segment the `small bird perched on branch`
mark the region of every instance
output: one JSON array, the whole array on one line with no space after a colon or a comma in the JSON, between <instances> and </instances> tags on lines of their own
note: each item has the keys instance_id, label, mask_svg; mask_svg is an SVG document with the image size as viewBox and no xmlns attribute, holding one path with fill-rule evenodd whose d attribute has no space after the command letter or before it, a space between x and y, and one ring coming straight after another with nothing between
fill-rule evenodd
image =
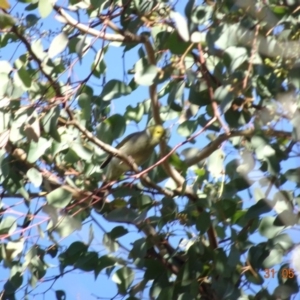
<instances>
[{"instance_id":1,"label":"small bird perched on branch","mask_svg":"<svg viewBox=\"0 0 300 300\"><path fill-rule=\"evenodd\" d=\"M137 165L139 166L146 162L154 150L154 149L164 137L167 131L160 125L155 125L149 127L142 131L133 133L124 138L117 146L116 148L120 150L125 155L132 158ZM121 175L130 170L130 166L124 162L120 159L110 154L100 166L103 170L107 165L106 176L106 182L118 179Z\"/></svg>"},{"instance_id":2,"label":"small bird perched on branch","mask_svg":"<svg viewBox=\"0 0 300 300\"><path fill-rule=\"evenodd\" d=\"M139 166L147 161L154 150L154 149L165 136L167 131L160 125L149 126L149 127L142 131L133 133L124 138L117 146L116 148L120 150L124 154L129 157L133 159L135 163ZM109 181L117 180L121 175L130 170L130 166L125 162L113 155L109 155L100 166L102 170L107 167L105 174L106 178L101 187L105 186ZM98 201L93 205L97 209L102 209L103 201ZM106 189L106 192L97 193L99 197L104 198L107 196L108 192Z\"/></svg>"}]
</instances>

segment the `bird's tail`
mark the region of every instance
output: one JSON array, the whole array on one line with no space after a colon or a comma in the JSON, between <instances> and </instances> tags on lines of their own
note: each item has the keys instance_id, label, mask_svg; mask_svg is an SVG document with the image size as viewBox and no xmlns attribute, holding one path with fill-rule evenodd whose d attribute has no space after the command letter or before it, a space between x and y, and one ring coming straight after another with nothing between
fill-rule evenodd
<instances>
[{"instance_id":1,"label":"bird's tail","mask_svg":"<svg viewBox=\"0 0 300 300\"><path fill-rule=\"evenodd\" d=\"M100 212L103 208L105 204L108 200L107 199L108 193L109 195L110 187L108 186L108 182L104 181L98 190L96 191L94 199L92 203L94 209L98 212Z\"/></svg>"}]
</instances>

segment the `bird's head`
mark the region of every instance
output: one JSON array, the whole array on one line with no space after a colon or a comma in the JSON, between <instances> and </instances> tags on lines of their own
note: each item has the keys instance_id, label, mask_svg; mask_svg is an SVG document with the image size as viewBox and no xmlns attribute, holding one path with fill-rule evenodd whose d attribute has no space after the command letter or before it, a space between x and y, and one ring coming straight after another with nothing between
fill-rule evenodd
<instances>
[{"instance_id":1,"label":"bird's head","mask_svg":"<svg viewBox=\"0 0 300 300\"><path fill-rule=\"evenodd\" d=\"M148 132L150 136L153 145L154 144L158 144L162 138L164 138L166 131L163 127L164 126L159 125L156 125L148 127Z\"/></svg>"}]
</instances>

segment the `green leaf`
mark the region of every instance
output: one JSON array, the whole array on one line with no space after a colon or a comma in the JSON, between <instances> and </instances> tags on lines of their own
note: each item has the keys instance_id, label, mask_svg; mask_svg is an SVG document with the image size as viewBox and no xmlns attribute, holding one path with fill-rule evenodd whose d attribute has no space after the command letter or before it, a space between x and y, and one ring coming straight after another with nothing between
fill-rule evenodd
<instances>
[{"instance_id":1,"label":"green leaf","mask_svg":"<svg viewBox=\"0 0 300 300\"><path fill-rule=\"evenodd\" d=\"M87 245L82 242L77 241L75 242L74 242L69 246L67 250L60 255L60 260L63 264L64 266L73 265L77 262L78 259L86 253L87 253L88 248Z\"/></svg>"},{"instance_id":2,"label":"green leaf","mask_svg":"<svg viewBox=\"0 0 300 300\"><path fill-rule=\"evenodd\" d=\"M177 55L181 55L187 50L191 43L183 41L178 34L178 32L177 31L173 31L169 36L167 40L166 45L165 47L170 50L173 54Z\"/></svg>"},{"instance_id":3,"label":"green leaf","mask_svg":"<svg viewBox=\"0 0 300 300\"><path fill-rule=\"evenodd\" d=\"M251 247L248 252L248 258L249 262L253 268L260 268L263 262L268 256L270 252L268 247L267 244L268 243L258 243L260 244Z\"/></svg>"},{"instance_id":4,"label":"green leaf","mask_svg":"<svg viewBox=\"0 0 300 300\"><path fill-rule=\"evenodd\" d=\"M94 153L93 154L93 149L91 149L90 145L86 144L83 144L79 142L73 142L69 144L71 145L70 146L71 150L75 152L77 156L78 157L86 161L90 161Z\"/></svg>"},{"instance_id":5,"label":"green leaf","mask_svg":"<svg viewBox=\"0 0 300 300\"><path fill-rule=\"evenodd\" d=\"M235 111L233 107L230 107L225 113L225 119L229 126L233 128L238 128L245 125L250 122L251 118L252 118L252 114L247 110L240 111L236 110ZM226 102L223 103L226 104ZM227 109L227 107L224 108Z\"/></svg>"},{"instance_id":6,"label":"green leaf","mask_svg":"<svg viewBox=\"0 0 300 300\"><path fill-rule=\"evenodd\" d=\"M196 227L200 234L205 234L210 226L211 225L210 214L204 211L197 217L196 223Z\"/></svg>"},{"instance_id":7,"label":"green leaf","mask_svg":"<svg viewBox=\"0 0 300 300\"><path fill-rule=\"evenodd\" d=\"M275 218L274 225L277 226L293 226L297 224L299 220L299 216L291 211L289 210L285 210L283 211L277 215L276 220Z\"/></svg>"},{"instance_id":8,"label":"green leaf","mask_svg":"<svg viewBox=\"0 0 300 300\"><path fill-rule=\"evenodd\" d=\"M106 45L106 46L100 49L95 56L93 64L91 66L92 72L93 70L93 75L97 77L98 78L100 78L101 75L106 72L106 65L104 60L104 56L108 49L108 45ZM130 85L129 86L130 88Z\"/></svg>"},{"instance_id":9,"label":"green leaf","mask_svg":"<svg viewBox=\"0 0 300 300\"><path fill-rule=\"evenodd\" d=\"M236 267L239 263L240 265L240 253L236 246L237 245L231 245L230 254L229 252L228 260L227 262L229 266L234 267Z\"/></svg>"},{"instance_id":10,"label":"green leaf","mask_svg":"<svg viewBox=\"0 0 300 300\"><path fill-rule=\"evenodd\" d=\"M227 199L223 199L222 201L218 201L215 205L220 219L225 219L232 218L236 212L238 206L236 201Z\"/></svg>"},{"instance_id":11,"label":"green leaf","mask_svg":"<svg viewBox=\"0 0 300 300\"><path fill-rule=\"evenodd\" d=\"M185 7L185 10L184 10L186 18L190 18L193 10L193 8L194 10L195 0L188 0L188 1Z\"/></svg>"},{"instance_id":12,"label":"green leaf","mask_svg":"<svg viewBox=\"0 0 300 300\"><path fill-rule=\"evenodd\" d=\"M89 235L88 244L90 247L90 245L94 239L94 232L92 224L90 224L89 231Z\"/></svg>"},{"instance_id":13,"label":"green leaf","mask_svg":"<svg viewBox=\"0 0 300 300\"><path fill-rule=\"evenodd\" d=\"M157 296L157 300L171 300L173 299L174 287L172 286L167 286L163 288L160 293L158 297Z\"/></svg>"},{"instance_id":14,"label":"green leaf","mask_svg":"<svg viewBox=\"0 0 300 300\"><path fill-rule=\"evenodd\" d=\"M209 95L209 92L208 87L206 82L201 81L201 82L193 84L190 88L189 98L188 98L191 103L197 105L201 107L204 106L209 105L211 102Z\"/></svg>"},{"instance_id":15,"label":"green leaf","mask_svg":"<svg viewBox=\"0 0 300 300\"><path fill-rule=\"evenodd\" d=\"M241 177L231 180L227 185L226 183L224 193L235 194L236 194L237 191L241 191L249 188L253 183L250 179Z\"/></svg>"},{"instance_id":16,"label":"green leaf","mask_svg":"<svg viewBox=\"0 0 300 300\"><path fill-rule=\"evenodd\" d=\"M182 109L182 99L185 87L185 81L180 81L178 82L174 82L174 84L173 84L167 100L168 105L170 105L170 108L175 110L176 111L181 111Z\"/></svg>"},{"instance_id":17,"label":"green leaf","mask_svg":"<svg viewBox=\"0 0 300 300\"><path fill-rule=\"evenodd\" d=\"M273 247L278 245L279 246L285 251L287 251L293 247L293 242L291 238L288 234L284 233L285 234L280 234L276 236L268 241L269 242L272 247L273 245Z\"/></svg>"},{"instance_id":18,"label":"green leaf","mask_svg":"<svg viewBox=\"0 0 300 300\"><path fill-rule=\"evenodd\" d=\"M184 137L188 137L192 135L195 131L196 130L198 125L197 121L194 121L188 120L183 122L178 126L177 131L178 134Z\"/></svg>"},{"instance_id":19,"label":"green leaf","mask_svg":"<svg viewBox=\"0 0 300 300\"><path fill-rule=\"evenodd\" d=\"M132 248L129 254L129 258L138 259L136 258L140 259L144 258L147 252L148 248L148 246L146 242L145 238L141 238L134 241L133 244Z\"/></svg>"},{"instance_id":20,"label":"green leaf","mask_svg":"<svg viewBox=\"0 0 300 300\"><path fill-rule=\"evenodd\" d=\"M134 196L130 198L129 203L131 206L133 208L141 210L143 209L151 206L153 202L151 198L147 195L137 195L139 196Z\"/></svg>"},{"instance_id":21,"label":"green leaf","mask_svg":"<svg viewBox=\"0 0 300 300\"><path fill-rule=\"evenodd\" d=\"M171 11L170 16L174 20L176 28L180 36L185 42L189 41L189 34L188 25L186 20L180 13L173 11Z\"/></svg>"},{"instance_id":22,"label":"green leaf","mask_svg":"<svg viewBox=\"0 0 300 300\"><path fill-rule=\"evenodd\" d=\"M220 149L219 149L215 151L209 156L207 164L208 171L210 172L213 177L217 178L221 177L224 169L224 163L225 153Z\"/></svg>"},{"instance_id":23,"label":"green leaf","mask_svg":"<svg viewBox=\"0 0 300 300\"><path fill-rule=\"evenodd\" d=\"M57 221L55 225L52 220L48 223L47 230L57 232L60 236L61 238L66 237L73 233L76 230L81 230L82 226L81 221L71 216L65 215L63 216L59 216Z\"/></svg>"},{"instance_id":24,"label":"green leaf","mask_svg":"<svg viewBox=\"0 0 300 300\"><path fill-rule=\"evenodd\" d=\"M36 10L38 7L38 2L34 3L32 3L25 7L25 11L29 11Z\"/></svg>"},{"instance_id":25,"label":"green leaf","mask_svg":"<svg viewBox=\"0 0 300 300\"><path fill-rule=\"evenodd\" d=\"M77 100L79 105L81 109L80 116L81 114L82 119L87 121L91 119L91 97L85 93L81 93L83 94L80 94Z\"/></svg>"},{"instance_id":26,"label":"green leaf","mask_svg":"<svg viewBox=\"0 0 300 300\"><path fill-rule=\"evenodd\" d=\"M0 235L4 235L7 234L11 235L16 229L17 227L17 223L15 218L11 216L7 216L6 218L2 219L1 223L0 224Z\"/></svg>"},{"instance_id":27,"label":"green leaf","mask_svg":"<svg viewBox=\"0 0 300 300\"><path fill-rule=\"evenodd\" d=\"M258 228L260 234L269 239L274 237L280 233L284 228L284 226L276 226L274 225L275 217L263 217L261 221Z\"/></svg>"},{"instance_id":28,"label":"green leaf","mask_svg":"<svg viewBox=\"0 0 300 300\"><path fill-rule=\"evenodd\" d=\"M8 14L5 14L1 12L0 15L0 29L8 29L15 25L16 21L13 17Z\"/></svg>"},{"instance_id":29,"label":"green leaf","mask_svg":"<svg viewBox=\"0 0 300 300\"><path fill-rule=\"evenodd\" d=\"M298 90L300 87L300 80L299 75L300 69L298 65L299 64L295 64L291 70L290 70L288 74L289 82L292 83Z\"/></svg>"},{"instance_id":30,"label":"green leaf","mask_svg":"<svg viewBox=\"0 0 300 300\"><path fill-rule=\"evenodd\" d=\"M87 37L86 33L80 41L76 44L75 48L75 52L77 53L80 63L82 62L82 58L84 54L85 50L86 43ZM88 42L87 45L88 47Z\"/></svg>"},{"instance_id":31,"label":"green leaf","mask_svg":"<svg viewBox=\"0 0 300 300\"><path fill-rule=\"evenodd\" d=\"M100 96L105 101L111 101L109 100L120 98L121 96L125 96L131 93L131 88L121 81L113 79L106 83L106 84L104 87Z\"/></svg>"},{"instance_id":32,"label":"green leaf","mask_svg":"<svg viewBox=\"0 0 300 300\"><path fill-rule=\"evenodd\" d=\"M120 137L125 133L126 127L126 120L122 115L118 114L115 114L105 120L104 122L109 125L110 134L114 140Z\"/></svg>"},{"instance_id":33,"label":"green leaf","mask_svg":"<svg viewBox=\"0 0 300 300\"><path fill-rule=\"evenodd\" d=\"M284 284L282 284L275 287L273 294L276 299L290 299L291 296L299 291L299 289L293 286L291 286ZM295 275L294 277L296 277Z\"/></svg>"},{"instance_id":34,"label":"green leaf","mask_svg":"<svg viewBox=\"0 0 300 300\"><path fill-rule=\"evenodd\" d=\"M274 204L273 201L272 201L265 199L261 199L255 204L249 208L245 216L246 220L250 220L259 216L262 214L270 212L273 208Z\"/></svg>"},{"instance_id":35,"label":"green leaf","mask_svg":"<svg viewBox=\"0 0 300 300\"><path fill-rule=\"evenodd\" d=\"M191 21L196 24L203 25L205 25L210 19L213 12L213 11L212 7L207 5L208 6L199 6L194 9L193 13L191 13Z\"/></svg>"},{"instance_id":36,"label":"green leaf","mask_svg":"<svg viewBox=\"0 0 300 300\"><path fill-rule=\"evenodd\" d=\"M55 292L56 300L64 300L68 299L66 297L66 293L62 290L56 290Z\"/></svg>"},{"instance_id":37,"label":"green leaf","mask_svg":"<svg viewBox=\"0 0 300 300\"><path fill-rule=\"evenodd\" d=\"M104 234L103 237L102 242L106 249L111 253L116 252L119 248L119 244L112 238L111 237L109 234Z\"/></svg>"},{"instance_id":38,"label":"green leaf","mask_svg":"<svg viewBox=\"0 0 300 300\"><path fill-rule=\"evenodd\" d=\"M22 65L21 69L20 67L17 73L20 80L23 85L23 88L26 89L30 88L32 83L30 76L25 68ZM17 78L14 79L17 81Z\"/></svg>"},{"instance_id":39,"label":"green leaf","mask_svg":"<svg viewBox=\"0 0 300 300\"><path fill-rule=\"evenodd\" d=\"M26 174L29 179L33 184L35 187L39 187L42 183L43 179L42 174L35 168L30 168L27 172Z\"/></svg>"},{"instance_id":40,"label":"green leaf","mask_svg":"<svg viewBox=\"0 0 300 300\"><path fill-rule=\"evenodd\" d=\"M226 50L228 47L232 46L236 46L238 43L239 36L241 35L241 30L239 24L225 24L227 23L220 25L219 26L208 31L207 36L207 40L208 46L213 52L215 48L222 50Z\"/></svg>"},{"instance_id":41,"label":"green leaf","mask_svg":"<svg viewBox=\"0 0 300 300\"><path fill-rule=\"evenodd\" d=\"M111 239L116 239L127 234L128 232L128 230L122 226L118 226L114 227L111 231L107 233Z\"/></svg>"},{"instance_id":42,"label":"green leaf","mask_svg":"<svg viewBox=\"0 0 300 300\"><path fill-rule=\"evenodd\" d=\"M51 141L48 140L42 137L40 137L37 143L33 141L30 142L27 158L27 161L31 163L33 163L37 161L45 152L51 145Z\"/></svg>"},{"instance_id":43,"label":"green leaf","mask_svg":"<svg viewBox=\"0 0 300 300\"><path fill-rule=\"evenodd\" d=\"M228 65L230 72L233 72L241 65L246 61L248 60L248 53L246 48L242 47L238 47L232 46L233 47L228 47L225 52L225 56L226 54L229 58L230 64Z\"/></svg>"},{"instance_id":44,"label":"green leaf","mask_svg":"<svg viewBox=\"0 0 300 300\"><path fill-rule=\"evenodd\" d=\"M148 60L144 58L141 58L135 65L135 73L134 78L137 84L144 86L149 86L153 84L155 79L156 79L158 72L158 70L156 66L154 65L149 65Z\"/></svg>"},{"instance_id":45,"label":"green leaf","mask_svg":"<svg viewBox=\"0 0 300 300\"><path fill-rule=\"evenodd\" d=\"M135 276L134 272L131 268L127 267L122 267L122 268L115 272L112 277L112 280L117 284L119 293L122 295L125 295L127 291L127 290L131 285L133 282Z\"/></svg>"},{"instance_id":46,"label":"green leaf","mask_svg":"<svg viewBox=\"0 0 300 300\"><path fill-rule=\"evenodd\" d=\"M10 277L8 281L4 284L4 290L8 295L13 294L14 294L17 289L22 285L23 281L23 275L22 277L23 272L22 268L17 265L15 265L11 268L10 273Z\"/></svg>"},{"instance_id":47,"label":"green leaf","mask_svg":"<svg viewBox=\"0 0 300 300\"><path fill-rule=\"evenodd\" d=\"M264 259L262 263L262 267L266 269L269 269L276 265L280 264L282 261L283 256L284 252L282 248L276 247L278 248L272 249L270 250L268 256Z\"/></svg>"},{"instance_id":48,"label":"green leaf","mask_svg":"<svg viewBox=\"0 0 300 300\"><path fill-rule=\"evenodd\" d=\"M158 261L151 259L150 260L146 260L145 263L144 267L146 270L145 269L144 279L148 280L152 280L156 278L157 276L157 274L164 272L164 268L163 264L159 261Z\"/></svg>"},{"instance_id":49,"label":"green leaf","mask_svg":"<svg viewBox=\"0 0 300 300\"><path fill-rule=\"evenodd\" d=\"M52 11L53 7L52 5L52 1L50 0L39 0L38 4L38 8L41 16L42 18L46 18Z\"/></svg>"},{"instance_id":50,"label":"green leaf","mask_svg":"<svg viewBox=\"0 0 300 300\"><path fill-rule=\"evenodd\" d=\"M36 25L40 18L38 17L34 14L30 14L26 15L26 18L25 18L27 25L28 28L33 27L35 25Z\"/></svg>"},{"instance_id":51,"label":"green leaf","mask_svg":"<svg viewBox=\"0 0 300 300\"><path fill-rule=\"evenodd\" d=\"M115 266L116 264L117 263L115 258L111 256L107 255L103 255L98 259L98 263L95 272L96 278L100 272L104 269Z\"/></svg>"},{"instance_id":52,"label":"green leaf","mask_svg":"<svg viewBox=\"0 0 300 300\"><path fill-rule=\"evenodd\" d=\"M20 240L13 241L9 241L6 246L6 251L10 253L9 258L9 260L13 260L18 257L19 254L21 254L24 248L24 239L22 238L18 239Z\"/></svg>"},{"instance_id":53,"label":"green leaf","mask_svg":"<svg viewBox=\"0 0 300 300\"><path fill-rule=\"evenodd\" d=\"M144 279L140 281L133 286L131 288L129 293L130 295L134 295L138 293L143 292L145 289L147 284L147 280L144 280ZM137 298L133 296L131 296L125 300L138 300L141 298Z\"/></svg>"},{"instance_id":54,"label":"green leaf","mask_svg":"<svg viewBox=\"0 0 300 300\"><path fill-rule=\"evenodd\" d=\"M50 58L54 58L57 55L64 51L68 45L69 41L67 34L64 32L62 32L53 38L48 50L48 54Z\"/></svg>"},{"instance_id":55,"label":"green leaf","mask_svg":"<svg viewBox=\"0 0 300 300\"><path fill-rule=\"evenodd\" d=\"M247 282L252 283L257 285L261 285L260 286L264 283L264 279L262 275L258 273L252 274L252 272L246 272L245 275ZM263 297L262 299L264 299ZM268 297L267 299L269 299Z\"/></svg>"},{"instance_id":56,"label":"green leaf","mask_svg":"<svg viewBox=\"0 0 300 300\"><path fill-rule=\"evenodd\" d=\"M44 51L42 41L43 40L39 39L34 41L31 43L31 46L32 50L37 57L41 60L43 60L47 55ZM49 0L45 0L47 1Z\"/></svg>"},{"instance_id":57,"label":"green leaf","mask_svg":"<svg viewBox=\"0 0 300 300\"><path fill-rule=\"evenodd\" d=\"M94 271L97 267L98 260L98 256L97 252L96 252L92 251L94 252L89 252L85 253L79 257L76 261L74 265L74 267L86 272Z\"/></svg>"},{"instance_id":58,"label":"green leaf","mask_svg":"<svg viewBox=\"0 0 300 300\"><path fill-rule=\"evenodd\" d=\"M2 75L6 74L9 74L13 69L9 61L3 60L1 60L0 63L0 67L1 73L5 73Z\"/></svg>"},{"instance_id":59,"label":"green leaf","mask_svg":"<svg viewBox=\"0 0 300 300\"><path fill-rule=\"evenodd\" d=\"M81 36L76 36L70 39L68 44L69 52L70 54L75 53L78 55L80 55L80 53L82 53L82 45L83 47L83 44L86 49L88 47L88 43L86 41L86 35L79 35ZM79 52L78 54L78 50L80 51L81 48L81 52Z\"/></svg>"},{"instance_id":60,"label":"green leaf","mask_svg":"<svg viewBox=\"0 0 300 300\"><path fill-rule=\"evenodd\" d=\"M284 176L290 181L297 183L299 186L300 184L300 168L292 168L294 169L290 169L285 172Z\"/></svg>"},{"instance_id":61,"label":"green leaf","mask_svg":"<svg viewBox=\"0 0 300 300\"><path fill-rule=\"evenodd\" d=\"M144 110L144 105L140 103L135 107L130 106L132 105L127 106L125 114L125 116L124 116L126 119L134 121L138 123L140 122L143 116L145 111Z\"/></svg>"},{"instance_id":62,"label":"green leaf","mask_svg":"<svg viewBox=\"0 0 300 300\"><path fill-rule=\"evenodd\" d=\"M34 112L26 123L24 127L24 132L25 132L28 139L28 141L32 141L32 140L37 143L40 137L41 133L39 119L38 115L36 111L34 111Z\"/></svg>"},{"instance_id":63,"label":"green leaf","mask_svg":"<svg viewBox=\"0 0 300 300\"><path fill-rule=\"evenodd\" d=\"M177 216L178 210L178 208L173 198L165 197L161 200L162 206L162 207L160 211L162 216L163 222L167 223L167 222L175 220Z\"/></svg>"},{"instance_id":64,"label":"green leaf","mask_svg":"<svg viewBox=\"0 0 300 300\"><path fill-rule=\"evenodd\" d=\"M291 120L291 125L292 123L293 127L292 137L294 141L299 141L300 139L300 116L299 111L297 114L296 112Z\"/></svg>"},{"instance_id":65,"label":"green leaf","mask_svg":"<svg viewBox=\"0 0 300 300\"><path fill-rule=\"evenodd\" d=\"M133 210L126 207L121 207L123 208L119 208L115 209L109 213L107 214L106 218L108 221L115 222L127 222L132 223L137 222L140 218L139 214Z\"/></svg>"},{"instance_id":66,"label":"green leaf","mask_svg":"<svg viewBox=\"0 0 300 300\"><path fill-rule=\"evenodd\" d=\"M72 194L68 191L62 187L60 187L49 193L46 197L48 204L51 205L56 208L64 208L69 204L72 199Z\"/></svg>"},{"instance_id":67,"label":"green leaf","mask_svg":"<svg viewBox=\"0 0 300 300\"><path fill-rule=\"evenodd\" d=\"M214 98L220 105L223 112L224 113L230 108L234 99L234 95L230 90L230 86L228 85L226 86L221 86L216 89L214 93Z\"/></svg>"}]
</instances>

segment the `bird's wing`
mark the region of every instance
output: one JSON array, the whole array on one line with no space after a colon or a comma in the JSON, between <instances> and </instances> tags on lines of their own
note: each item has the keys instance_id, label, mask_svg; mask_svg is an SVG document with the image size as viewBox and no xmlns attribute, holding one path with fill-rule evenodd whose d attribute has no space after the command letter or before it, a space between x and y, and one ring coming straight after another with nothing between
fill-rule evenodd
<instances>
[{"instance_id":1,"label":"bird's wing","mask_svg":"<svg viewBox=\"0 0 300 300\"><path fill-rule=\"evenodd\" d=\"M101 169L104 169L106 167L113 157L114 156L111 155L107 156L107 157L102 163L100 166Z\"/></svg>"},{"instance_id":2,"label":"bird's wing","mask_svg":"<svg viewBox=\"0 0 300 300\"><path fill-rule=\"evenodd\" d=\"M140 132L136 133L133 133L129 135L120 142L116 147L116 149L120 149L129 139L133 139L134 143L139 136L140 136ZM113 155L109 155L102 163L100 166L101 169L105 168L109 163L113 157Z\"/></svg>"}]
</instances>

